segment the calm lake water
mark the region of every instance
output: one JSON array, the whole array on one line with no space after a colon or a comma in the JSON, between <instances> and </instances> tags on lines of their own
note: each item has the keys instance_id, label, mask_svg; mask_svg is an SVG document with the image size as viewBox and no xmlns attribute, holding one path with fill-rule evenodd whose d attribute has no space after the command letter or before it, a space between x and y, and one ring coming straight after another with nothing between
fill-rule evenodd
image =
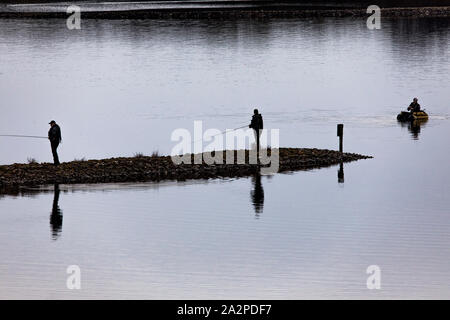
<instances>
[{"instance_id":1,"label":"calm lake water","mask_svg":"<svg viewBox=\"0 0 450 320\"><path fill-rule=\"evenodd\" d=\"M383 20L381 30L368 31L364 19L198 21L82 20L82 31L68 31L63 20L4 20L0 21L0 134L47 135L49 120L54 119L61 125L64 141L59 153L62 161L132 155L137 152L169 154L175 143L170 141L171 132L179 127L193 130L193 120L202 120L204 128L232 129L247 123L255 105L263 113L266 127L280 129L280 146L337 148L336 123L345 123L344 150L375 156L371 159L343 165L345 182L338 183L338 167L269 176L223 180L85 186L48 186L18 195L0 195L0 298L207 298L248 299L271 298L297 299L308 298L450 298L450 168L448 164L450 124L450 19L415 19ZM52 161L48 140L0 138L0 164L26 162L30 156L43 163ZM431 116L428 122L419 126L399 125L394 116L416 96ZM367 266L376 264L381 270L381 290L367 290ZM81 290L67 290L67 266L78 265L81 270Z\"/></svg>"}]
</instances>

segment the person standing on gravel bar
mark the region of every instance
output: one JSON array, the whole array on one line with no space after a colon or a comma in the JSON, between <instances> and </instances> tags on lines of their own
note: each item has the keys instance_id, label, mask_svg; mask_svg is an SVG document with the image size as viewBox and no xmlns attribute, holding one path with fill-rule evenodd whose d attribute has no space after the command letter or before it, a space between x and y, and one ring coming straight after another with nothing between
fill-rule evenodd
<instances>
[{"instance_id":1,"label":"person standing on gravel bar","mask_svg":"<svg viewBox=\"0 0 450 320\"><path fill-rule=\"evenodd\" d=\"M57 149L59 145L62 140L61 135L61 130L54 120L52 120L49 124L51 125L50 129L48 133L48 137L50 141L53 157L55 167L56 166L60 164L58 155L57 150Z\"/></svg>"},{"instance_id":2,"label":"person standing on gravel bar","mask_svg":"<svg viewBox=\"0 0 450 320\"><path fill-rule=\"evenodd\" d=\"M257 146L257 155L259 161L260 143L260 136L262 132L263 126L263 120L262 116L258 111L258 109L254 109L254 114L252 117L251 124L250 122L249 128L251 128L254 130L255 138Z\"/></svg>"}]
</instances>

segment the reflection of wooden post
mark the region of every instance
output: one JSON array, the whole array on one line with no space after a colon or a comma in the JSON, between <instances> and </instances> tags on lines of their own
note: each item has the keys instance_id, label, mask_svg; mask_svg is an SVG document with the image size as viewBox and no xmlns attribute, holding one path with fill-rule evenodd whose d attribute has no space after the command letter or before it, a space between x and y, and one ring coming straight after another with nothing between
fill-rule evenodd
<instances>
[{"instance_id":1,"label":"reflection of wooden post","mask_svg":"<svg viewBox=\"0 0 450 320\"><path fill-rule=\"evenodd\" d=\"M345 179L344 181L344 171L343 162L341 162L340 165L338 172L338 183L344 183Z\"/></svg>"},{"instance_id":2,"label":"reflection of wooden post","mask_svg":"<svg viewBox=\"0 0 450 320\"><path fill-rule=\"evenodd\" d=\"M343 153L343 129L344 125L342 124L338 124L337 127L337 135L339 138L339 152Z\"/></svg>"}]
</instances>

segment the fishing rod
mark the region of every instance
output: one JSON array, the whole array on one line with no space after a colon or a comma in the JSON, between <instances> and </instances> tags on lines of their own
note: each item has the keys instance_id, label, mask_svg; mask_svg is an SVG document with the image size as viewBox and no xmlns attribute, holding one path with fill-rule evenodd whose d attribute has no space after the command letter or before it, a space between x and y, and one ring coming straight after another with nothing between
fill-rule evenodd
<instances>
[{"instance_id":1,"label":"fishing rod","mask_svg":"<svg viewBox=\"0 0 450 320\"><path fill-rule=\"evenodd\" d=\"M224 131L214 135L208 137L210 138L221 135L228 133L226 132L231 132L237 130L245 128L248 128L248 125L244 125L246 126L242 126L237 128L232 129L228 129ZM190 143L193 144L196 142L204 140L203 138L196 140Z\"/></svg>"},{"instance_id":2,"label":"fishing rod","mask_svg":"<svg viewBox=\"0 0 450 320\"><path fill-rule=\"evenodd\" d=\"M9 137L26 138L33 138L48 139L48 137L40 136L21 135L5 135L1 134L0 137Z\"/></svg>"}]
</instances>

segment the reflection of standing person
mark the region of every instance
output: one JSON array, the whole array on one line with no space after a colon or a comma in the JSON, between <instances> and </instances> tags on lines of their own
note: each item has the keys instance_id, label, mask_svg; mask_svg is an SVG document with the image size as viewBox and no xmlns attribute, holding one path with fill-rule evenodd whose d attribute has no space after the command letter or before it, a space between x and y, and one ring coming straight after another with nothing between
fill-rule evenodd
<instances>
[{"instance_id":1,"label":"reflection of standing person","mask_svg":"<svg viewBox=\"0 0 450 320\"><path fill-rule=\"evenodd\" d=\"M251 199L254 206L254 209L257 217L259 214L263 212L264 202L264 192L261 180L261 176L259 172L253 176L252 181L254 185L254 189L251 192Z\"/></svg>"},{"instance_id":2,"label":"reflection of standing person","mask_svg":"<svg viewBox=\"0 0 450 320\"><path fill-rule=\"evenodd\" d=\"M62 228L63 216L62 211L59 207L59 198L60 192L59 185L55 183L54 188L54 196L52 210L50 218L50 223L52 231L52 236L54 240L56 240L61 232Z\"/></svg>"},{"instance_id":3,"label":"reflection of standing person","mask_svg":"<svg viewBox=\"0 0 450 320\"><path fill-rule=\"evenodd\" d=\"M54 120L52 120L49 124L51 125L50 129L48 133L48 137L50 141L53 156L54 164L56 166L60 164L59 159L57 152L57 149L59 145L62 140L61 134L61 130Z\"/></svg>"},{"instance_id":4,"label":"reflection of standing person","mask_svg":"<svg viewBox=\"0 0 450 320\"><path fill-rule=\"evenodd\" d=\"M250 125L248 126L254 130L255 138L257 145L257 152L258 158L259 160L260 142L260 136L262 132L263 126L263 119L261 114L259 114L258 109L254 109L254 114L252 118Z\"/></svg>"}]
</instances>

